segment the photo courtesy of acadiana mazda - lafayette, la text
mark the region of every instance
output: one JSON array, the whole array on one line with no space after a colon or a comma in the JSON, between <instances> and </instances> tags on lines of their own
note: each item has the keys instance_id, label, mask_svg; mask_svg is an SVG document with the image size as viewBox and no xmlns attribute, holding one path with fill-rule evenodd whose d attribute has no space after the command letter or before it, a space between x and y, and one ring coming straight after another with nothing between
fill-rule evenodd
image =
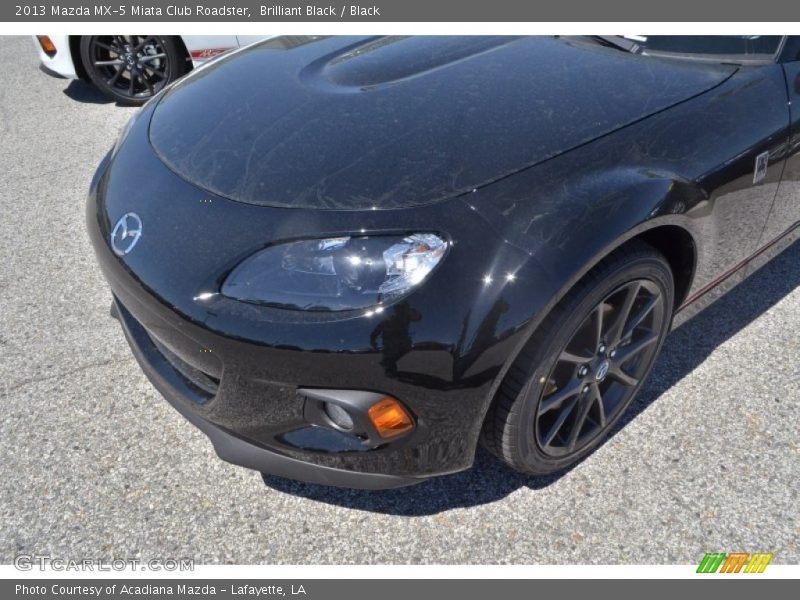
<instances>
[{"instance_id":1,"label":"photo courtesy of acadiana mazda - lafayette, la text","mask_svg":"<svg viewBox=\"0 0 800 600\"><path fill-rule=\"evenodd\" d=\"M113 310L143 371L172 405L210 438L222 459L274 475L329 485L362 488L398 487L470 468L480 443L512 468L534 476L565 470L597 448L641 389L668 333L797 238L800 208L800 38L779 36L575 37L298 37L269 39L225 55L162 90L131 119L91 182L86 220L98 261L113 293Z\"/></svg>"}]
</instances>

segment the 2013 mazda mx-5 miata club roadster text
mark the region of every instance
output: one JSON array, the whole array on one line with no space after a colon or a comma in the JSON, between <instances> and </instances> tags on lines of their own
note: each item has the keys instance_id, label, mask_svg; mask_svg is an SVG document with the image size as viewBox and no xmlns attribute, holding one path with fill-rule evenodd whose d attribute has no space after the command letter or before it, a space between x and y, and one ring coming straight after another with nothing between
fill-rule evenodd
<instances>
[{"instance_id":1,"label":"2013 mazda mx-5 miata club roadster text","mask_svg":"<svg viewBox=\"0 0 800 600\"><path fill-rule=\"evenodd\" d=\"M87 225L101 268L113 291L113 309L141 366L160 393L210 438L221 458L271 474L324 484L368 488L402 486L471 467L479 441L514 469L531 474L552 473L579 461L599 445L643 385L669 329L690 317L796 238L800 203L800 39L780 36L649 37L577 37L277 38L239 50L188 75L156 96L133 118L91 182Z\"/></svg>"}]
</instances>

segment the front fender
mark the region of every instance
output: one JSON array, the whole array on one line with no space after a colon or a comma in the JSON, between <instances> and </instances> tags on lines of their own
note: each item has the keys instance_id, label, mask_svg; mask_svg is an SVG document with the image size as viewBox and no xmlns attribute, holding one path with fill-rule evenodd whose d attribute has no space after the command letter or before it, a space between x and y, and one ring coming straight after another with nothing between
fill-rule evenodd
<instances>
[{"instance_id":1,"label":"front fender","mask_svg":"<svg viewBox=\"0 0 800 600\"><path fill-rule=\"evenodd\" d=\"M696 235L693 213L704 210L709 201L706 192L697 184L665 171L627 168L620 168L564 180L557 184L557 177L553 176L553 185L540 187L535 196L516 195L514 187L522 184L512 180L477 191L462 198L511 244L524 251L528 258L520 265L509 282L507 273L489 273L493 286L497 287L496 297L509 311L503 319L516 324L516 334L510 341L514 346L507 349L505 364L495 380L489 400L493 397L506 372L544 318L575 284L606 256L629 240L652 229L668 225L683 228L694 240Z\"/></svg>"},{"instance_id":2,"label":"front fender","mask_svg":"<svg viewBox=\"0 0 800 600\"><path fill-rule=\"evenodd\" d=\"M697 184L667 171L648 169L620 168L601 172L592 172L571 178L559 173L549 174L550 182L540 179L534 192L522 192L525 183L514 179L480 190L462 199L480 214L510 243L525 251L531 258L521 270L527 280L536 281L537 297L557 302L571 287L609 253L630 239L654 228L669 225L683 228L694 240L700 235L694 219L708 208L708 193ZM532 314L541 312L542 306L532 307Z\"/></svg>"}]
</instances>

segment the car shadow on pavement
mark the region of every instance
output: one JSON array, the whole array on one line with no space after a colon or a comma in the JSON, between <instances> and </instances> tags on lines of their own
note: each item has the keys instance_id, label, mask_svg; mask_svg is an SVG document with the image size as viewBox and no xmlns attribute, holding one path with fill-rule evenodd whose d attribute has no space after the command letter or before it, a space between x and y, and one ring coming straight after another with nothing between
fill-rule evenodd
<instances>
[{"instance_id":1,"label":"car shadow on pavement","mask_svg":"<svg viewBox=\"0 0 800 600\"><path fill-rule=\"evenodd\" d=\"M698 315L672 332L667 338L652 374L634 402L615 427L614 433L623 428L663 394L701 364L716 348L771 308L800 284L800 242L796 242L785 251ZM432 479L415 486L391 490L373 491L343 489L316 485L265 475L263 479L268 488L322 502L360 510L406 516L432 515L450 509L492 503L523 487L542 490L568 473L570 469L545 477L530 477L519 474L506 467L480 447L473 468L460 473Z\"/></svg>"},{"instance_id":2,"label":"car shadow on pavement","mask_svg":"<svg viewBox=\"0 0 800 600\"><path fill-rule=\"evenodd\" d=\"M90 104L110 104L114 101L103 94L93 85L85 81L78 79L72 79L63 92L66 96L75 101Z\"/></svg>"}]
</instances>

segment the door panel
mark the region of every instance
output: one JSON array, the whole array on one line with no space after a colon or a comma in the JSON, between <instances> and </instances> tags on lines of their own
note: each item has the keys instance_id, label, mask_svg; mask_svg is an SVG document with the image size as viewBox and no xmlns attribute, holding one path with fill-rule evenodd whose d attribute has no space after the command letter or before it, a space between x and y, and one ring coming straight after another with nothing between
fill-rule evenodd
<instances>
[{"instance_id":1,"label":"door panel","mask_svg":"<svg viewBox=\"0 0 800 600\"><path fill-rule=\"evenodd\" d=\"M762 246L772 241L800 222L800 61L783 64L790 101L790 114L792 126L791 134L786 152L787 156L783 176L773 206L769 219L761 239Z\"/></svg>"},{"instance_id":2,"label":"door panel","mask_svg":"<svg viewBox=\"0 0 800 600\"><path fill-rule=\"evenodd\" d=\"M691 296L699 297L738 268L758 250L761 238L777 193L784 166L786 143L789 136L789 114L781 65L775 64L752 68L744 68L734 76L732 82L708 108L707 118L718 138L717 149L724 148L728 156L711 171L696 179L709 194L709 203L696 206L690 214L694 217L700 241L697 265ZM749 140L748 146L727 145L726 136L735 131L740 132L739 141ZM706 131L698 131L698 135L707 135Z\"/></svg>"}]
</instances>

